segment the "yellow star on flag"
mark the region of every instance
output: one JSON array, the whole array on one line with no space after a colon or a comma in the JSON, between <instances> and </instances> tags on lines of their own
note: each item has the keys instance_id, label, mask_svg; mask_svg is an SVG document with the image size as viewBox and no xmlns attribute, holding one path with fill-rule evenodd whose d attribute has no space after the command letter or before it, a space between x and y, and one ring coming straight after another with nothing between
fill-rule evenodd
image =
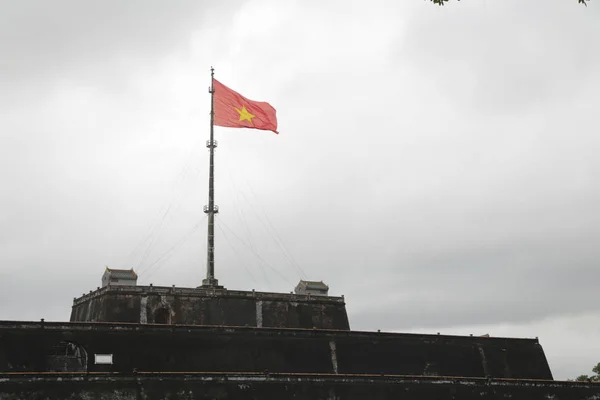
<instances>
[{"instance_id":1,"label":"yellow star on flag","mask_svg":"<svg viewBox=\"0 0 600 400\"><path fill-rule=\"evenodd\" d=\"M234 107L235 109L239 114L239 120L240 122L245 120L249 121L250 124L252 124L252 118L254 118L256 116L247 111L247 109L243 105L241 110L236 107Z\"/></svg>"}]
</instances>

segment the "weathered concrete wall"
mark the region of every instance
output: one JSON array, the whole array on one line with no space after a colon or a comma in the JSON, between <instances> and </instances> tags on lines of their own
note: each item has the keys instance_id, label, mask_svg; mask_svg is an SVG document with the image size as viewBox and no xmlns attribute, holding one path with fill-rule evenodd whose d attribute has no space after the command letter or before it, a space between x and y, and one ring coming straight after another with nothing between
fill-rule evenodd
<instances>
[{"instance_id":1,"label":"weathered concrete wall","mask_svg":"<svg viewBox=\"0 0 600 400\"><path fill-rule=\"evenodd\" d=\"M74 300L71 316L72 321L152 323L272 327L333 329L348 330L349 324L343 297L332 297L238 291L191 289L136 286L138 287L106 287Z\"/></svg>"},{"instance_id":2,"label":"weathered concrete wall","mask_svg":"<svg viewBox=\"0 0 600 400\"><path fill-rule=\"evenodd\" d=\"M160 400L164 399L181 400L256 400L260 399L331 400L377 400L392 399L415 400L472 400L499 399L524 400L555 400L600 399L600 384L587 383L501 380L448 379L416 377L372 376L344 376L264 374L249 375L237 374L162 374L126 376L114 375L59 375L55 376L41 375L0 375L0 400L40 399L49 400L75 399L118 400Z\"/></svg>"},{"instance_id":3,"label":"weathered concrete wall","mask_svg":"<svg viewBox=\"0 0 600 400\"><path fill-rule=\"evenodd\" d=\"M289 373L376 374L486 377L535 379L553 379L542 348L535 339L516 339L471 337L320 330L199 326L90 323L60 323L0 322L0 372L30 371L35 372L54 370L50 366L57 365L55 349L60 348L59 354L64 353L60 344L67 342L77 346L80 354L86 353L85 367L89 373L96 371L130 373L134 370L159 372L180 371L209 372L285 372ZM113 354L114 365L97 365L93 363L94 354Z\"/></svg>"}]
</instances>

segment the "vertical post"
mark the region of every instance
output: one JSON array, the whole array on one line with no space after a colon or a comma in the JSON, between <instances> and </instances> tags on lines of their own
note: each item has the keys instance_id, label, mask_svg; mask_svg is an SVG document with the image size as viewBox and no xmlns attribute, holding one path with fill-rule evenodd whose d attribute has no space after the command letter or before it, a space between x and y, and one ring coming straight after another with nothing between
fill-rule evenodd
<instances>
[{"instance_id":1,"label":"vertical post","mask_svg":"<svg viewBox=\"0 0 600 400\"><path fill-rule=\"evenodd\" d=\"M204 212L208 214L207 256L207 271L206 278L202 282L202 286L207 287L218 287L218 281L215 277L214 268L215 259L214 238L214 218L216 213L218 213L218 207L214 203L214 154L217 143L214 139L214 92L215 94L213 79L214 81L214 68L211 67L211 86L209 90L211 97L210 126L210 138L206 144L209 149L209 202L207 206L204 206Z\"/></svg>"}]
</instances>

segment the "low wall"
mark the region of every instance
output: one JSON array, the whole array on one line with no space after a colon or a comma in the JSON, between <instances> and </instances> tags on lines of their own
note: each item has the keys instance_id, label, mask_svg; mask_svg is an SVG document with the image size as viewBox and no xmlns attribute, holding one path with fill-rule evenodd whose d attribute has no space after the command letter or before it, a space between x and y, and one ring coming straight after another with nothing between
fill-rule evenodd
<instances>
[{"instance_id":1,"label":"low wall","mask_svg":"<svg viewBox=\"0 0 600 400\"><path fill-rule=\"evenodd\" d=\"M0 372L80 371L130 373L134 370L152 372L192 371L197 372L260 372L354 374L377 374L547 379L553 378L542 348L536 339L493 338L323 330L173 325L87 323L45 323L1 321L0 326ZM110 365L98 365L94 363L94 354L112 354L114 363Z\"/></svg>"},{"instance_id":2,"label":"low wall","mask_svg":"<svg viewBox=\"0 0 600 400\"><path fill-rule=\"evenodd\" d=\"M142 286L129 287L105 287L74 300L70 321L152 323L273 327L333 329L348 330L349 324L343 297L331 297L273 293L203 289L195 289Z\"/></svg>"},{"instance_id":3,"label":"low wall","mask_svg":"<svg viewBox=\"0 0 600 400\"><path fill-rule=\"evenodd\" d=\"M161 399L184 400L256 400L260 399L331 400L368 400L399 399L408 400L447 399L476 400L487 399L494 400L506 398L513 400L549 400L596 399L600 397L600 384L589 383L460 379L447 379L416 377L366 376L285 375L281 374L262 375L234 374L139 374L135 376L105 375L0 375L0 398L4 400L39 399L51 400L68 399L125 400L157 400Z\"/></svg>"}]
</instances>

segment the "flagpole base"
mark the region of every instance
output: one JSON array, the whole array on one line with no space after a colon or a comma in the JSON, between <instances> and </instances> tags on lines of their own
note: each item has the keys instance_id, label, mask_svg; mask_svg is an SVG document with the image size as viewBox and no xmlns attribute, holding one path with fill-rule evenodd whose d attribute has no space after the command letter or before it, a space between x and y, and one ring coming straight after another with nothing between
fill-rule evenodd
<instances>
[{"instance_id":1,"label":"flagpole base","mask_svg":"<svg viewBox=\"0 0 600 400\"><path fill-rule=\"evenodd\" d=\"M202 285L197 288L208 289L224 289L224 287L219 285L217 279L213 278L202 279Z\"/></svg>"}]
</instances>

